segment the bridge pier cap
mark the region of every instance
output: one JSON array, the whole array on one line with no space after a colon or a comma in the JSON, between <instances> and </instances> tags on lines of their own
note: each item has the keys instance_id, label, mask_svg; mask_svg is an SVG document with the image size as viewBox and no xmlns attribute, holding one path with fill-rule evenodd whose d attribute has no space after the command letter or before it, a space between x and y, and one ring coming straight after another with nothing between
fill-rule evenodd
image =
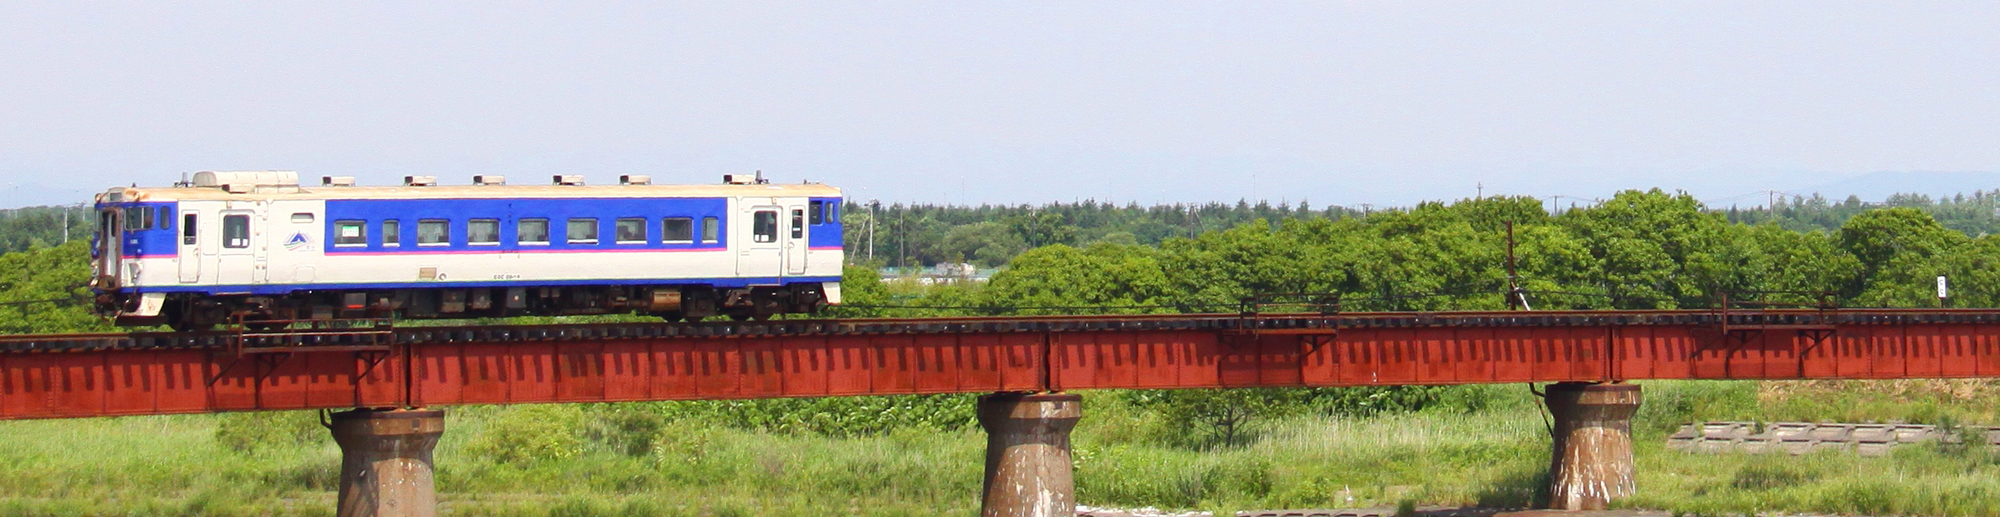
<instances>
[{"instance_id":1,"label":"bridge pier cap","mask_svg":"<svg viewBox=\"0 0 2000 517\"><path fill-rule=\"evenodd\" d=\"M336 516L341 517L434 517L438 508L433 475L432 451L444 429L444 412L440 410L383 410L357 409L333 414L329 427L342 452L342 464Z\"/></svg>"},{"instance_id":2,"label":"bridge pier cap","mask_svg":"<svg viewBox=\"0 0 2000 517\"><path fill-rule=\"evenodd\" d=\"M1633 494L1635 487L1635 472L1630 424L1641 403L1641 387L1632 384L1558 383L1547 387L1544 400L1553 419L1549 502L1551 509L1576 510L1605 510L1610 501Z\"/></svg>"},{"instance_id":3,"label":"bridge pier cap","mask_svg":"<svg viewBox=\"0 0 2000 517\"><path fill-rule=\"evenodd\" d=\"M1070 434L1081 416L1081 396L1072 394L996 393L980 397L977 406L978 421L988 435L981 508L982 517L1072 517L1076 514Z\"/></svg>"}]
</instances>

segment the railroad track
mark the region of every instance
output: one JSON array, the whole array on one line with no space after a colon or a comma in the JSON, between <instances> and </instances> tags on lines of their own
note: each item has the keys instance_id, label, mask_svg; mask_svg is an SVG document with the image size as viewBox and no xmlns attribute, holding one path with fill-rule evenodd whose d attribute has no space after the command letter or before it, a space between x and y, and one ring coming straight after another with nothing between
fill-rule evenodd
<instances>
[{"instance_id":1,"label":"railroad track","mask_svg":"<svg viewBox=\"0 0 2000 517\"><path fill-rule=\"evenodd\" d=\"M971 333L1129 331L1202 331L1261 333L1331 334L1345 328L1411 328L1468 326L1539 327L1612 326L1712 326L1738 330L1819 328L1840 325L1948 324L2000 324L2000 309L1796 309L1743 311L1686 310L1614 311L1302 313L956 317L952 318L803 320L681 323L677 322L582 324L437 326L313 331L246 331L95 333L0 336L0 354L131 349L192 349L242 347L331 347L383 343L410 345L471 342L488 343L589 340Z\"/></svg>"}]
</instances>

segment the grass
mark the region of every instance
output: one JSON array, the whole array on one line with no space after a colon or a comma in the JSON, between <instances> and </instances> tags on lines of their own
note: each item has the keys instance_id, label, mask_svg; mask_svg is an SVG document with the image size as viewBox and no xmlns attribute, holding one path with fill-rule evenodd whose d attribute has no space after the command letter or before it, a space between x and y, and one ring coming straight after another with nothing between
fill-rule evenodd
<instances>
[{"instance_id":1,"label":"grass","mask_svg":"<svg viewBox=\"0 0 2000 517\"><path fill-rule=\"evenodd\" d=\"M975 515L984 442L982 432L942 414L907 427L843 437L811 431L771 432L715 424L713 418L686 418L685 403L454 407L435 460L443 514L545 517L629 515ZM1167 446L1163 436L1189 429L1108 393L1086 393L1086 417L1073 436L1079 502L1095 506L1217 510L1419 504L1521 506L1534 505L1546 477L1548 442L1544 416L1523 386L1461 387L1446 399L1477 400L1478 404L1442 404L1422 411L1349 418L1310 415L1258 422L1243 446ZM1640 491L1620 505L1706 515L1771 511L1890 515L2000 515L2000 459L1976 447L1908 446L1880 459L1830 452L1806 456L1691 455L1664 450L1664 437L1683 421L1720 419L1952 422L1994 423L2000 387L1975 381L1773 382L1646 382L1647 402L1634 424ZM310 413L262 413L0 423L0 515L330 515L339 457Z\"/></svg>"}]
</instances>

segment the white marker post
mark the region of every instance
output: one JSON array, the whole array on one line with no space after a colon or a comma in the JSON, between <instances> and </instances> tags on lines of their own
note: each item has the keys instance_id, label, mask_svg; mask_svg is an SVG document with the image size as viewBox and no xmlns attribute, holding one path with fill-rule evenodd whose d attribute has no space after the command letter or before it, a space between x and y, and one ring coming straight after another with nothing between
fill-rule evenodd
<instances>
[{"instance_id":1,"label":"white marker post","mask_svg":"<svg viewBox=\"0 0 2000 517\"><path fill-rule=\"evenodd\" d=\"M1948 296L1948 288L1946 276L1941 275L1937 277L1937 296L1939 300L1939 307L1945 307Z\"/></svg>"}]
</instances>

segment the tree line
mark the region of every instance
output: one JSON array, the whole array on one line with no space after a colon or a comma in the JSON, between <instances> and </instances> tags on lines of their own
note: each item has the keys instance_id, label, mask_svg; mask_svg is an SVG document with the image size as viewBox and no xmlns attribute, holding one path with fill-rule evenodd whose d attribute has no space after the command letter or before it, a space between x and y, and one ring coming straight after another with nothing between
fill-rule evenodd
<instances>
[{"instance_id":1,"label":"tree line","mask_svg":"<svg viewBox=\"0 0 2000 517\"><path fill-rule=\"evenodd\" d=\"M1260 221L1275 225L1291 220L1335 220L1405 213L1411 209L1330 206L1316 207L1305 201L1273 204L1269 201L1141 206L1137 204L1117 205L1088 200L1073 203L961 206L926 204L848 203L842 219L846 227L846 249L857 262L890 267L924 267L944 263L968 262L988 267L1002 266L1026 250L1055 243L1084 248L1094 243L1158 245L1173 237L1192 237ZM1836 231L1851 217L1880 208L1912 208L1929 215L1944 226L1972 237L2000 233L2000 189L1941 198L1917 194L1897 194L1880 203L1869 203L1852 196L1838 202L1819 195L1774 198L1767 207L1702 207L1703 211L1721 214L1727 222L1755 225L1770 222L1793 232ZM1556 214L1590 206L1550 206L1543 211Z\"/></svg>"},{"instance_id":2,"label":"tree line","mask_svg":"<svg viewBox=\"0 0 2000 517\"><path fill-rule=\"evenodd\" d=\"M1870 208L1847 217L1834 229L1793 230L1772 219L1756 224L1732 222L1728 212L1710 210L1691 196L1654 190L1622 192L1599 204L1550 213L1539 200L1527 197L1491 197L1373 212L1360 217L1297 217L1275 221L1258 220L1188 237L1168 236L1155 245L1100 240L1082 246L1061 243L1035 247L1014 257L986 285L932 288L915 294L880 287L871 268L852 268L847 294L853 315L1064 313L1099 307L1105 312L1229 311L1249 297L1274 293L1312 293L1317 304L1336 302L1341 310L1500 310L1509 308L1508 292L1520 292L1534 309L1656 309L1716 307L1722 300L1779 306L1910 307L1993 307L2000 303L2000 234L1968 235L1917 207ZM1952 298L1941 303L1934 293L1936 276L1949 277Z\"/></svg>"}]
</instances>

